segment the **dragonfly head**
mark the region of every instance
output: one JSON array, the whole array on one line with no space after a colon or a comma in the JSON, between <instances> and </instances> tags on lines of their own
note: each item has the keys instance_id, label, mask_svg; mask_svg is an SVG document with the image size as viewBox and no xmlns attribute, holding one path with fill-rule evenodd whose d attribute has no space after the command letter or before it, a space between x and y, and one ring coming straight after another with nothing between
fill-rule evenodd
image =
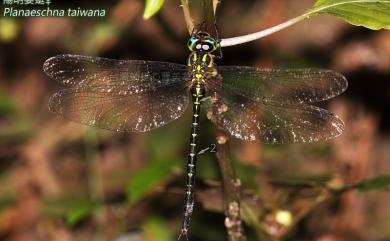
<instances>
[{"instance_id":1,"label":"dragonfly head","mask_svg":"<svg viewBox=\"0 0 390 241\"><path fill-rule=\"evenodd\" d=\"M214 51L218 48L218 42L206 32L200 31L198 31L192 35L188 41L187 45L190 51L195 52L205 52L210 53Z\"/></svg>"}]
</instances>

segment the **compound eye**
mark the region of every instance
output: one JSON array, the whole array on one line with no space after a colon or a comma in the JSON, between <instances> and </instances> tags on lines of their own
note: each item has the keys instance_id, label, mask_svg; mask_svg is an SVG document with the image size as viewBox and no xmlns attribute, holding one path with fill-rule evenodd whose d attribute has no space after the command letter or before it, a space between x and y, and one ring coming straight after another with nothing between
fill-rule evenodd
<instances>
[{"instance_id":1,"label":"compound eye","mask_svg":"<svg viewBox=\"0 0 390 241\"><path fill-rule=\"evenodd\" d=\"M192 51L195 46L195 44L197 40L196 38L192 37L188 40L188 41L187 45L190 50Z\"/></svg>"},{"instance_id":2,"label":"compound eye","mask_svg":"<svg viewBox=\"0 0 390 241\"><path fill-rule=\"evenodd\" d=\"M202 45L202 49L206 51L210 49L210 46L208 45Z\"/></svg>"},{"instance_id":3,"label":"compound eye","mask_svg":"<svg viewBox=\"0 0 390 241\"><path fill-rule=\"evenodd\" d=\"M197 44L196 47L196 49L201 49L201 44Z\"/></svg>"}]
</instances>

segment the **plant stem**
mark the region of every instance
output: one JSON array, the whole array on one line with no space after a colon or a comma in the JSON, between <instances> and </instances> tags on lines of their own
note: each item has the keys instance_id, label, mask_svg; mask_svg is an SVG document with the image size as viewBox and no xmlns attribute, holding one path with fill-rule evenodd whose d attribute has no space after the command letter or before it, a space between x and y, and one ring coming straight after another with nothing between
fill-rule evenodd
<instances>
[{"instance_id":1,"label":"plant stem","mask_svg":"<svg viewBox=\"0 0 390 241\"><path fill-rule=\"evenodd\" d=\"M240 44L252 41L269 35L288 27L297 23L303 20L308 17L309 17L308 14L304 14L289 20L285 22L270 28L257 32L254 33L232 38L222 39L219 46L224 47L231 46Z\"/></svg>"},{"instance_id":2,"label":"plant stem","mask_svg":"<svg viewBox=\"0 0 390 241\"><path fill-rule=\"evenodd\" d=\"M299 222L309 214L312 210L316 208L323 203L333 197L332 196L331 194L328 190L324 189L320 195L314 200L310 203L310 205L295 215L293 221L290 225L286 226L285 226L280 230L279 231L277 236L279 239L283 239L292 229L296 227Z\"/></svg>"},{"instance_id":3,"label":"plant stem","mask_svg":"<svg viewBox=\"0 0 390 241\"><path fill-rule=\"evenodd\" d=\"M188 3L188 0L181 0L181 6L183 10L184 17L189 34L191 34L194 28L194 22L191 16Z\"/></svg>"},{"instance_id":4,"label":"plant stem","mask_svg":"<svg viewBox=\"0 0 390 241\"><path fill-rule=\"evenodd\" d=\"M241 188L240 180L236 178L235 172L232 161L230 157L230 153L229 142L226 133L217 127L216 126L217 150L217 157L222 177L224 199L225 211L225 225L227 229L228 233L228 237L229 241L240 241L245 240L242 230L242 225L240 211L240 186Z\"/></svg>"},{"instance_id":5,"label":"plant stem","mask_svg":"<svg viewBox=\"0 0 390 241\"><path fill-rule=\"evenodd\" d=\"M227 229L228 237L228 241L241 241L245 240L242 228L240 198L240 186L241 188L240 180L237 179L232 161L230 157L230 151L228 137L227 133L221 129L217 125L213 125L216 131L217 149L217 157L222 177L224 203L225 217L225 225ZM217 33L215 22L215 8L213 0L204 0L204 14L207 30L210 33ZM213 114L217 114L222 103L219 99L214 103L213 110ZM223 81L222 77L219 81Z\"/></svg>"}]
</instances>

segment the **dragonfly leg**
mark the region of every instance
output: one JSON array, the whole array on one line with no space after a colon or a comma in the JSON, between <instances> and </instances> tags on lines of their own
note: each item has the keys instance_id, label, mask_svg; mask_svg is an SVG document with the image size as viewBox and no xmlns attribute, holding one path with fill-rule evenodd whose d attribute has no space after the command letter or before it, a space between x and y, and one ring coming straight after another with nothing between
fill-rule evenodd
<instances>
[{"instance_id":1,"label":"dragonfly leg","mask_svg":"<svg viewBox=\"0 0 390 241\"><path fill-rule=\"evenodd\" d=\"M220 40L218 40L218 54L214 55L214 57L218 59L222 59L223 57L222 50L220 46Z\"/></svg>"},{"instance_id":2,"label":"dragonfly leg","mask_svg":"<svg viewBox=\"0 0 390 241\"><path fill-rule=\"evenodd\" d=\"M223 58L222 49L220 45L221 39L220 41L219 34L219 30L218 26L216 22L216 21L215 19L214 23L216 35L216 37L218 44L218 54L213 56L215 56L215 58L220 59L222 59Z\"/></svg>"}]
</instances>

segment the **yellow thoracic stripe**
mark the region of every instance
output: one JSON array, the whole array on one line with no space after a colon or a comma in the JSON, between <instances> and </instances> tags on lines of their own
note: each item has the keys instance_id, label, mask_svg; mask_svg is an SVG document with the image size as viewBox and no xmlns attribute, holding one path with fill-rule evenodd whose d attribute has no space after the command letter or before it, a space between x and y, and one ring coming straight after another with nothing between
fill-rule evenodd
<instances>
[{"instance_id":1,"label":"yellow thoracic stripe","mask_svg":"<svg viewBox=\"0 0 390 241\"><path fill-rule=\"evenodd\" d=\"M206 62L207 60L207 56L209 55L205 54L202 56L202 62Z\"/></svg>"}]
</instances>

